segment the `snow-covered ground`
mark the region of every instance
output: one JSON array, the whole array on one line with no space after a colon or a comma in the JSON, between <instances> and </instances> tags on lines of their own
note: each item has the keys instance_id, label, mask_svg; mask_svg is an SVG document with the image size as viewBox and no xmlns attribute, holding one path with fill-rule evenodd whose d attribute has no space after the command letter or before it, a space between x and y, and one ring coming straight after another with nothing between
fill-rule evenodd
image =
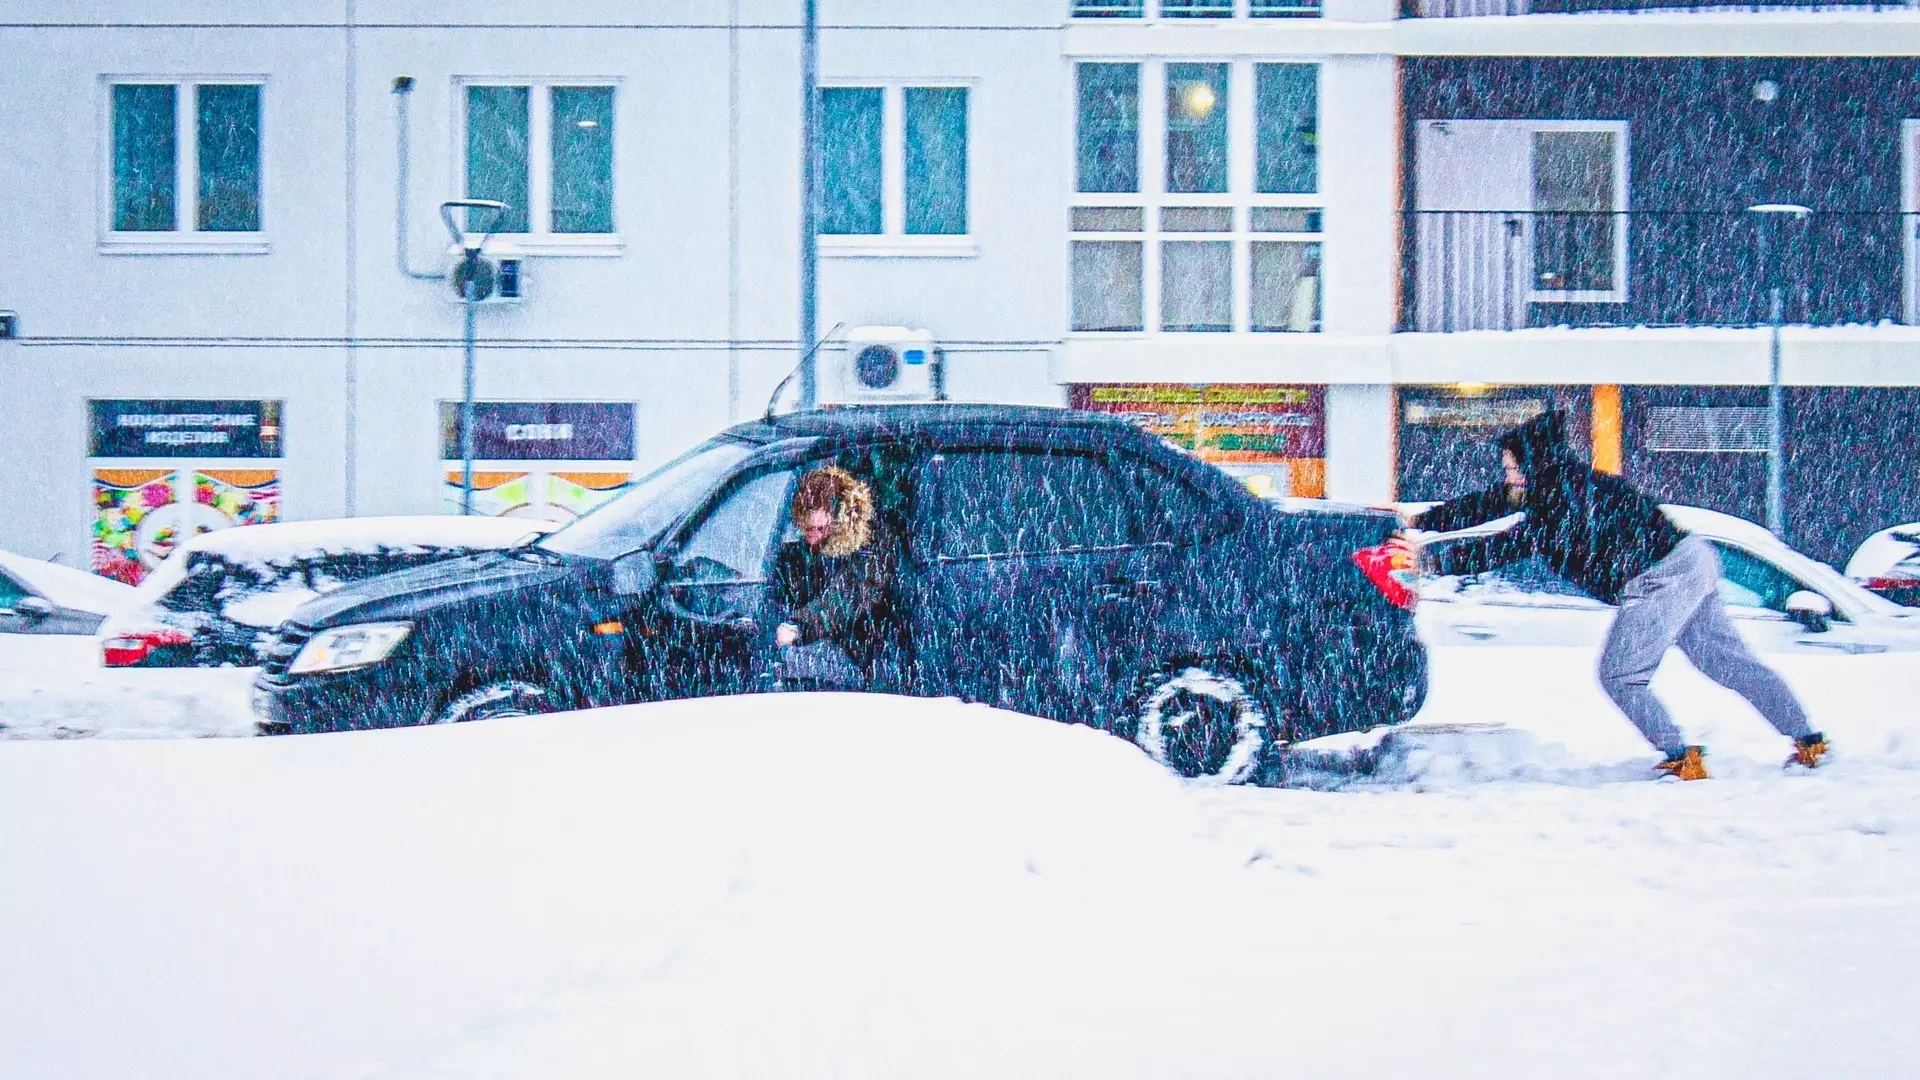
<instances>
[{"instance_id":1,"label":"snow-covered ground","mask_svg":"<svg viewBox=\"0 0 1920 1080\"><path fill-rule=\"evenodd\" d=\"M1389 780L1325 792L1183 787L1122 742L1090 731L950 702L823 694L715 699L463 726L264 740L14 742L0 747L0 1077L670 1077L1909 1076L1920 1045L1920 733L1910 656L1789 657L1779 661L1839 750L1819 773L1781 771L1786 745L1738 702L1673 661L1657 683L1693 736L1712 747L1713 782L1644 781L1651 756L1594 686L1590 649L1440 649L1426 723L1502 723L1508 730L1435 735Z\"/></svg>"},{"instance_id":2,"label":"snow-covered ground","mask_svg":"<svg viewBox=\"0 0 1920 1080\"><path fill-rule=\"evenodd\" d=\"M254 728L248 695L255 670L236 668L102 668L98 641L91 635L44 635L0 634L0 741L30 739L131 738L141 739L251 735Z\"/></svg>"}]
</instances>

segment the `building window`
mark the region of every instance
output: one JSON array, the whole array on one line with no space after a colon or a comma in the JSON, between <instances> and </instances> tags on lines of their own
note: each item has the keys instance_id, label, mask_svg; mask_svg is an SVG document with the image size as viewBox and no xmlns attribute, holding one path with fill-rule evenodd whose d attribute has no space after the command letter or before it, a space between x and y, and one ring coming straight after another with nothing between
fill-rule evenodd
<instances>
[{"instance_id":1,"label":"building window","mask_svg":"<svg viewBox=\"0 0 1920 1080\"><path fill-rule=\"evenodd\" d=\"M972 250L965 240L969 233L969 89L961 86L828 86L820 91L821 232L824 254L967 254Z\"/></svg>"},{"instance_id":2,"label":"building window","mask_svg":"<svg viewBox=\"0 0 1920 1080\"><path fill-rule=\"evenodd\" d=\"M1618 205L1619 133L1608 130L1543 130L1532 132L1531 151L1532 208L1536 215L1533 231L1533 270L1536 290L1569 294L1613 293L1619 286L1615 255Z\"/></svg>"},{"instance_id":3,"label":"building window","mask_svg":"<svg viewBox=\"0 0 1920 1080\"><path fill-rule=\"evenodd\" d=\"M185 234L209 234L206 238L233 239L235 234L259 234L262 230L261 181L261 83L224 80L190 80L161 82L116 81L109 86L110 160L109 233L180 239ZM180 205L183 193L193 201L187 206Z\"/></svg>"},{"instance_id":4,"label":"building window","mask_svg":"<svg viewBox=\"0 0 1920 1080\"><path fill-rule=\"evenodd\" d=\"M1320 329L1322 212L1317 178L1318 65L1302 63L1087 62L1077 66L1076 204L1071 211L1071 329L1076 332L1314 332ZM1141 146L1153 151L1142 168ZM1143 109L1142 100L1164 104Z\"/></svg>"},{"instance_id":5,"label":"building window","mask_svg":"<svg viewBox=\"0 0 1920 1080\"><path fill-rule=\"evenodd\" d=\"M1157 6L1149 0L1072 0L1071 16L1082 19L1118 18L1141 19L1148 18L1150 7L1163 19L1230 18L1241 16L1256 18L1281 18L1318 17L1321 13L1321 0L1158 0Z\"/></svg>"},{"instance_id":6,"label":"building window","mask_svg":"<svg viewBox=\"0 0 1920 1080\"><path fill-rule=\"evenodd\" d=\"M614 204L614 87L610 85L538 83L470 84L464 85L464 170L466 197L506 202L509 209L500 215L494 231L567 244L605 243L616 231ZM473 225L484 224L476 215Z\"/></svg>"}]
</instances>

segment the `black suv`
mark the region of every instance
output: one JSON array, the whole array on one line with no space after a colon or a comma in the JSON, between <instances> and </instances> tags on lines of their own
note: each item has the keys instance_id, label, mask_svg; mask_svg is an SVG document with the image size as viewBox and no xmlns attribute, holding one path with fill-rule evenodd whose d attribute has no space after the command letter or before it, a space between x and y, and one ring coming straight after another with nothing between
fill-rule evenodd
<instances>
[{"instance_id":1,"label":"black suv","mask_svg":"<svg viewBox=\"0 0 1920 1080\"><path fill-rule=\"evenodd\" d=\"M866 482L874 493L877 543L892 545L891 642L873 668L873 691L954 697L1101 727L1130 740L1182 775L1249 780L1280 766L1276 745L1409 718L1423 703L1427 660L1409 612L1393 606L1354 566L1353 551L1383 541L1398 524L1390 514L1359 509L1287 510L1258 500L1232 479L1117 418L1054 409L936 404L818 409L739 425L665 465L608 505L531 545L378 577L308 602L278 629L255 689L264 732L298 732L447 722L639 701L779 689L770 569L779 544L793 535L787 508L799 474L833 463Z\"/></svg>"}]
</instances>

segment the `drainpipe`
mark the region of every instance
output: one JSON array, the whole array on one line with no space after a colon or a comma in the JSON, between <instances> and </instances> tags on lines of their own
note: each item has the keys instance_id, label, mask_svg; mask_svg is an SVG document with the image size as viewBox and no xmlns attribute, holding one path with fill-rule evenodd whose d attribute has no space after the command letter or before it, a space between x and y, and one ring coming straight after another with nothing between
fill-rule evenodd
<instances>
[{"instance_id":1,"label":"drainpipe","mask_svg":"<svg viewBox=\"0 0 1920 1080\"><path fill-rule=\"evenodd\" d=\"M393 79L393 90L396 100L397 150L396 156L397 196L396 221L396 259L399 270L406 277L419 280L440 280L443 275L438 270L418 271L411 268L408 257L409 223L408 209L410 188L409 121L409 97L415 81L412 77L403 75Z\"/></svg>"}]
</instances>

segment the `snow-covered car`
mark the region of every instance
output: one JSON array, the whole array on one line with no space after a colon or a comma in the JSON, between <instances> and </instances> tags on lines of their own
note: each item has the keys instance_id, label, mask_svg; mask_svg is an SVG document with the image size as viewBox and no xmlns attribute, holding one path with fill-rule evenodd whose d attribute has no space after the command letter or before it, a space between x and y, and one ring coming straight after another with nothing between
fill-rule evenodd
<instances>
[{"instance_id":1,"label":"snow-covered car","mask_svg":"<svg viewBox=\"0 0 1920 1080\"><path fill-rule=\"evenodd\" d=\"M1743 636L1761 652L1809 652L1866 653L1920 651L1920 609L1902 607L1865 589L1831 567L1790 548L1756 523L1702 508L1668 504L1662 508L1680 529L1712 541L1724 570L1719 593ZM1438 645L1600 645L1616 610L1590 597L1534 559L1478 575L1433 577L1423 580L1416 620L1427 642Z\"/></svg>"},{"instance_id":2,"label":"snow-covered car","mask_svg":"<svg viewBox=\"0 0 1920 1080\"><path fill-rule=\"evenodd\" d=\"M1846 566L1845 574L1866 589L1899 604L1920 609L1920 523L1908 523L1881 531L1868 538L1855 552Z\"/></svg>"},{"instance_id":3,"label":"snow-covered car","mask_svg":"<svg viewBox=\"0 0 1920 1080\"><path fill-rule=\"evenodd\" d=\"M0 633L92 635L106 618L128 604L135 592L131 587L80 570L0 550Z\"/></svg>"},{"instance_id":4,"label":"snow-covered car","mask_svg":"<svg viewBox=\"0 0 1920 1080\"><path fill-rule=\"evenodd\" d=\"M265 637L301 603L342 586L400 570L480 552L502 550L536 539L552 526L542 522L484 517L421 516L356 518L269 524L204 533L183 543L135 589L129 589L133 602L98 627L102 663L107 667L254 666Z\"/></svg>"}]
</instances>

